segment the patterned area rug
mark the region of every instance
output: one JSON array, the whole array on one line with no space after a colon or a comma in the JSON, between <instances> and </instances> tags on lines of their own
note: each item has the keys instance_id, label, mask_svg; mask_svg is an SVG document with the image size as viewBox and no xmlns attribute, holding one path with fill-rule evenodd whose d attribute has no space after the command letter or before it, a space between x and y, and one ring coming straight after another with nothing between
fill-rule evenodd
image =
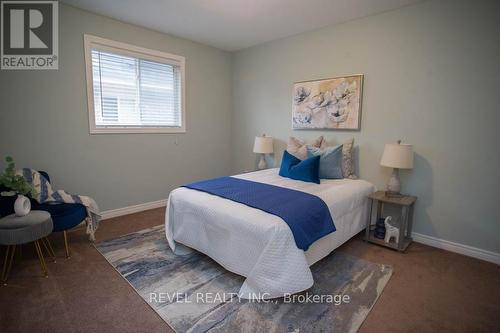
<instances>
[{"instance_id":1,"label":"patterned area rug","mask_svg":"<svg viewBox=\"0 0 500 333\"><path fill-rule=\"evenodd\" d=\"M299 294L290 295L277 300L253 301L238 299L237 294L244 278L226 270L210 258L198 252L184 256L177 256L169 249L164 232L164 226L162 225L96 244L96 248L131 285L144 300L177 332L352 332L356 332L375 303L392 274L392 267L368 262L358 258L339 253L333 253L311 267L315 283L312 288Z\"/></svg>"}]
</instances>

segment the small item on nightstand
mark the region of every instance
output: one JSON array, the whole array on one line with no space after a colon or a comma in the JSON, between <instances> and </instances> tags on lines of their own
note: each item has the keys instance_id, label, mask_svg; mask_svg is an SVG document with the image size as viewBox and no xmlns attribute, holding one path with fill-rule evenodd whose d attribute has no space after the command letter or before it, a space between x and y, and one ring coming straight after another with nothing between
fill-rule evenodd
<instances>
[{"instance_id":1,"label":"small item on nightstand","mask_svg":"<svg viewBox=\"0 0 500 333\"><path fill-rule=\"evenodd\" d=\"M395 144L386 144L380 163L382 166L394 168L392 174L387 184L386 196L391 197L401 197L400 191L401 189L401 184L399 176L399 169L409 169L413 168L413 158L414 160L413 146L408 144L401 144L401 139Z\"/></svg>"},{"instance_id":2,"label":"small item on nightstand","mask_svg":"<svg viewBox=\"0 0 500 333\"><path fill-rule=\"evenodd\" d=\"M376 227L374 231L374 237L378 238L379 239L384 239L385 237L386 230L385 225L385 219L383 218L379 218L376 223Z\"/></svg>"},{"instance_id":3,"label":"small item on nightstand","mask_svg":"<svg viewBox=\"0 0 500 333\"><path fill-rule=\"evenodd\" d=\"M395 226L391 225L390 223L392 220L392 216L387 216L384 222L386 231L385 239L383 240L387 243L390 243L391 238L394 238L396 244L400 243L399 242L399 238L400 234L399 229Z\"/></svg>"}]
</instances>

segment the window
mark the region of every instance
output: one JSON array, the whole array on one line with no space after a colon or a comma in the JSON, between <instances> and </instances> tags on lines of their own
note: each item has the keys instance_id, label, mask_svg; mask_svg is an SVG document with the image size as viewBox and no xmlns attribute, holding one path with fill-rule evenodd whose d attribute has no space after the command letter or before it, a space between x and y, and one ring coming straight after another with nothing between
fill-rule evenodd
<instances>
[{"instance_id":1,"label":"window","mask_svg":"<svg viewBox=\"0 0 500 333\"><path fill-rule=\"evenodd\" d=\"M89 35L84 36L90 133L174 133L185 132L184 91L184 67L185 61L183 57L121 43Z\"/></svg>"}]
</instances>

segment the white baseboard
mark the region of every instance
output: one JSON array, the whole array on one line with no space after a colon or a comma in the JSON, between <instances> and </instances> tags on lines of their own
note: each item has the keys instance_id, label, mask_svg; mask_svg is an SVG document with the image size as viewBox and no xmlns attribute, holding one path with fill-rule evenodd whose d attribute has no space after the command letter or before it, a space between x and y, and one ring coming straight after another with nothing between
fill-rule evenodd
<instances>
[{"instance_id":1,"label":"white baseboard","mask_svg":"<svg viewBox=\"0 0 500 333\"><path fill-rule=\"evenodd\" d=\"M417 233L412 233L412 237L414 241L419 243L453 252L472 257L476 258L490 262L500 265L500 253L489 251L474 247L437 238Z\"/></svg>"},{"instance_id":2,"label":"white baseboard","mask_svg":"<svg viewBox=\"0 0 500 333\"><path fill-rule=\"evenodd\" d=\"M103 220L135 213L156 208L165 207L168 199L163 199L157 201L149 202L131 206L115 209L100 212Z\"/></svg>"}]
</instances>

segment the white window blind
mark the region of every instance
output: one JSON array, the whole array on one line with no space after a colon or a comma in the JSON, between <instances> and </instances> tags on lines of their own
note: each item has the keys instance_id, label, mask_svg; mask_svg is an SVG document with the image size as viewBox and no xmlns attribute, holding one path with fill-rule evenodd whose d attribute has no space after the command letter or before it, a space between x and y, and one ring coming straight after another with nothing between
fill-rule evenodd
<instances>
[{"instance_id":1,"label":"white window blind","mask_svg":"<svg viewBox=\"0 0 500 333\"><path fill-rule=\"evenodd\" d=\"M184 130L183 103L183 62L159 57L157 51L151 51L155 54L147 54L143 48L139 53L134 46L132 50L124 50L124 45L120 42L120 48L113 49L113 45L102 45L102 39L99 43L85 43L89 53L91 69L87 68L87 73L91 72L92 80L92 86L91 91L93 99L93 116L91 120L91 132L112 132L116 130L123 133L130 129L134 132L142 132L141 129L167 132L172 129Z\"/></svg>"}]
</instances>

